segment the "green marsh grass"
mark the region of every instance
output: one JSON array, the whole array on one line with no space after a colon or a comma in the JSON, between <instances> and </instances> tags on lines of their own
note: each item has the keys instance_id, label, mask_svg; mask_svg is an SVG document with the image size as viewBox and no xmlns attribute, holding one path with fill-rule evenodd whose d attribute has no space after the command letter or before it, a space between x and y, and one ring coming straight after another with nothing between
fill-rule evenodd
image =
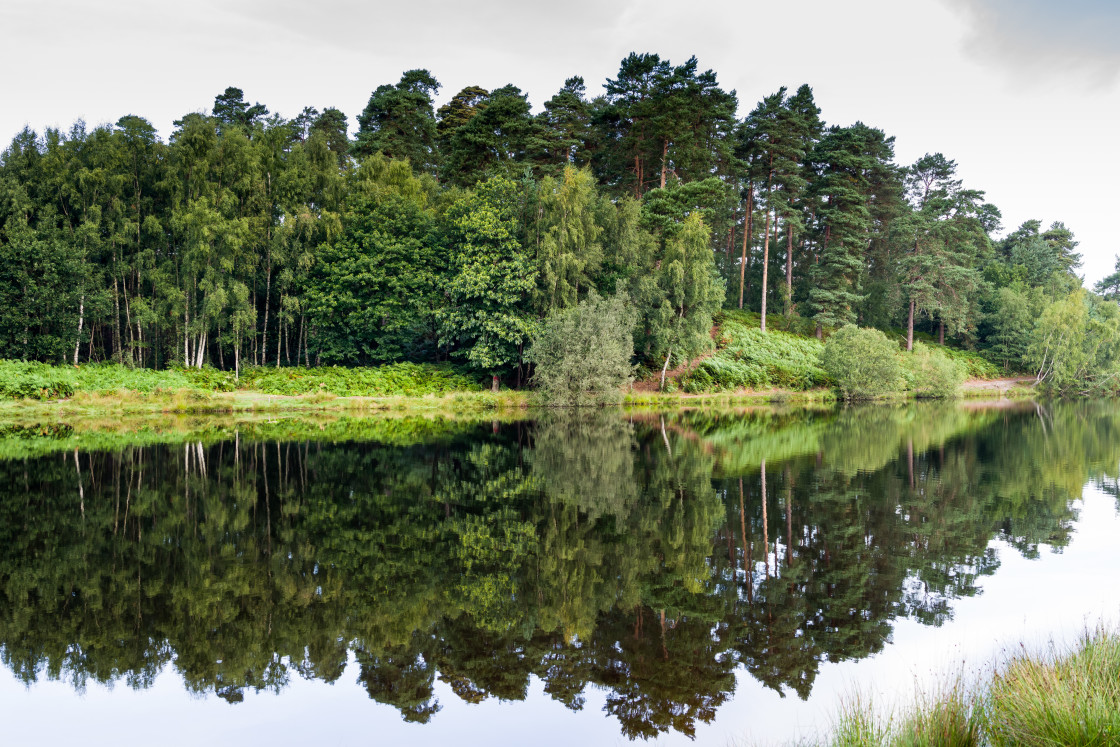
<instances>
[{"instance_id":1,"label":"green marsh grass","mask_svg":"<svg viewBox=\"0 0 1120 747\"><path fill-rule=\"evenodd\" d=\"M858 696L844 703L827 739L817 743L835 747L1103 747L1120 744L1120 631L1100 627L1085 633L1073 648L1063 649L1053 644L1043 652L1032 653L1024 649L996 668L986 681L971 687L958 678L934 693L920 695L909 708L900 712L880 713L870 701Z\"/></svg>"}]
</instances>

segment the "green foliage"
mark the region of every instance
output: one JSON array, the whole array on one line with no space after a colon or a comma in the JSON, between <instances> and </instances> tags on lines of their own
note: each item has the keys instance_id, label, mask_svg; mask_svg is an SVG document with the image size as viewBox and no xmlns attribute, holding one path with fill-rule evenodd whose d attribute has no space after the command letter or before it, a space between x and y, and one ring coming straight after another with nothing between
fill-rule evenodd
<instances>
[{"instance_id":1,"label":"green foliage","mask_svg":"<svg viewBox=\"0 0 1120 747\"><path fill-rule=\"evenodd\" d=\"M818 340L778 331L763 333L750 320L751 316L724 311L719 324L719 349L715 354L704 359L681 379L682 388L687 392L726 391L744 388L758 389L770 387L777 387L801 391L826 384L830 380L819 364L823 344Z\"/></svg>"},{"instance_id":2,"label":"green foliage","mask_svg":"<svg viewBox=\"0 0 1120 747\"><path fill-rule=\"evenodd\" d=\"M990 360L981 352L941 346L936 347L931 343L929 347L937 350L951 359L963 365L967 378L973 378L987 380L998 379L1004 374L997 365Z\"/></svg>"},{"instance_id":3,"label":"green foliage","mask_svg":"<svg viewBox=\"0 0 1120 747\"><path fill-rule=\"evenodd\" d=\"M920 398L948 398L956 396L960 387L967 375L966 366L941 350L927 346L921 343L916 343L912 352L904 357L904 376L907 381L907 388Z\"/></svg>"},{"instance_id":4,"label":"green foliage","mask_svg":"<svg viewBox=\"0 0 1120 747\"><path fill-rule=\"evenodd\" d=\"M478 190L459 199L449 210L448 219L452 250L450 273L446 286L449 304L439 310L442 343L455 345L458 354L477 369L496 376L520 360L522 347L534 330L535 325L528 309L530 295L537 282L537 271L517 239L518 225L515 217L516 185L507 179L495 178L479 185Z\"/></svg>"},{"instance_id":5,"label":"green foliage","mask_svg":"<svg viewBox=\"0 0 1120 747\"><path fill-rule=\"evenodd\" d=\"M40 363L5 360L0 360L0 396L8 398L52 399L70 397L74 392L73 376L69 369Z\"/></svg>"},{"instance_id":6,"label":"green foliage","mask_svg":"<svg viewBox=\"0 0 1120 747\"><path fill-rule=\"evenodd\" d=\"M621 399L622 389L633 380L633 329L635 316L625 292L604 300L593 291L576 308L554 311L546 319L534 338L527 358L536 365L532 381L548 404L575 406L616 402Z\"/></svg>"},{"instance_id":7,"label":"green foliage","mask_svg":"<svg viewBox=\"0 0 1120 747\"><path fill-rule=\"evenodd\" d=\"M435 218L427 204L429 185L413 176L403 161L388 161L377 154L364 162L354 179L359 182L343 220L343 235L321 248L307 285L305 304L319 356L322 362L360 364L406 360L418 361L436 358L436 310L441 304L440 284L447 264L445 254L439 249Z\"/></svg>"},{"instance_id":8,"label":"green foliage","mask_svg":"<svg viewBox=\"0 0 1120 747\"><path fill-rule=\"evenodd\" d=\"M1037 374L1037 379L1046 390L1062 395L1115 392L1120 385L1120 308L1113 302L1100 300L1082 289L1048 304L1036 322L1024 360Z\"/></svg>"},{"instance_id":9,"label":"green foliage","mask_svg":"<svg viewBox=\"0 0 1120 747\"><path fill-rule=\"evenodd\" d=\"M870 399L900 392L902 370L897 357L898 349L894 342L879 330L858 328L854 325L846 325L832 334L820 353L820 364L846 399Z\"/></svg>"},{"instance_id":10,"label":"green foliage","mask_svg":"<svg viewBox=\"0 0 1120 747\"><path fill-rule=\"evenodd\" d=\"M1046 306L1080 289L1078 244L1065 224L1029 220L996 243L1000 212L956 177L956 163L935 152L904 169L893 162L893 138L864 124L826 127L809 85L768 95L737 122L738 99L693 57L680 64L637 51L626 57L599 97L575 75L534 116L528 95L512 84L491 91L468 85L434 112L438 80L419 68L371 92L351 143L343 111L306 107L288 120L231 86L215 97L212 113L185 114L166 140L141 116L126 115L112 125L19 132L0 156L0 357L56 363L116 362L147 369L346 365L463 359L497 377L523 368L522 354L531 329L553 309L574 307L593 288L604 296L625 290L639 319L634 329L637 360L648 369L677 366L710 351L711 317L724 304L724 286L739 283L741 310L783 310L764 324L802 334L854 321L886 330L907 322L913 302L915 334L924 340L941 330L1010 370L1051 361L1032 326ZM1071 369L1045 386L1064 393L1111 391L1110 342L1086 357L1063 354ZM714 359L695 372L693 387L761 386L775 378L772 364ZM1095 302L1087 318L1096 335L1112 328ZM1108 299L1120 294L1116 273L1097 286ZM972 375L989 375L980 359L967 359ZM1092 385L1071 386L1081 370ZM796 375L782 386L806 386Z\"/></svg>"},{"instance_id":11,"label":"green foliage","mask_svg":"<svg viewBox=\"0 0 1120 747\"><path fill-rule=\"evenodd\" d=\"M162 371L126 367L118 364L99 364L74 367L0 360L0 398L52 399L69 397L79 392L106 393L125 391L152 393L163 391L194 390L215 392L252 391L277 395L297 395L323 392L341 396L420 396L460 391L476 391L480 389L477 380L448 365L402 363L368 368L318 367L310 369L297 367L250 367L242 369L239 380L233 372L204 367L200 369L180 367Z\"/></svg>"},{"instance_id":12,"label":"green foliage","mask_svg":"<svg viewBox=\"0 0 1120 747\"><path fill-rule=\"evenodd\" d=\"M398 84L380 86L372 93L364 111L357 117L359 127L353 147L354 155L360 159L378 152L396 160L407 160L416 171L432 172L436 164L436 124L432 98L439 90L441 84L426 70L410 70L403 74Z\"/></svg>"},{"instance_id":13,"label":"green foliage","mask_svg":"<svg viewBox=\"0 0 1120 747\"><path fill-rule=\"evenodd\" d=\"M249 368L242 372L241 388L266 394L295 395L317 392L326 392L340 396L420 396L458 391L478 391L480 387L476 379L465 375L449 365L421 364L404 362L369 368L346 368L335 366L325 366L309 369L296 367L288 368Z\"/></svg>"}]
</instances>

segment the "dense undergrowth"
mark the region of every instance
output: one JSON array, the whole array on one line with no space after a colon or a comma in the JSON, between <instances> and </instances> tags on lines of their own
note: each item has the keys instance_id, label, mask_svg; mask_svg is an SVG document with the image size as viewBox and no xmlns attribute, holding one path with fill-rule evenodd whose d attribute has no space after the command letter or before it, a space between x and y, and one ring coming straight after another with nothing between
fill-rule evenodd
<instances>
[{"instance_id":1,"label":"dense undergrowth","mask_svg":"<svg viewBox=\"0 0 1120 747\"><path fill-rule=\"evenodd\" d=\"M150 394L187 390L206 392L252 391L270 395L302 395L319 393L340 396L418 396L477 391L482 388L475 379L448 365L400 363L377 367L347 368L332 366L313 368L245 368L239 377L232 372L206 368L198 369L176 368L160 371L109 364L97 364L72 367L0 359L0 399L65 399L80 393L103 394L126 391Z\"/></svg>"},{"instance_id":2,"label":"dense undergrowth","mask_svg":"<svg viewBox=\"0 0 1120 747\"><path fill-rule=\"evenodd\" d=\"M759 328L759 315L752 312L724 311L718 320L717 350L681 375L677 383L680 389L691 394L723 392L745 389L759 390L773 388L802 391L834 384L819 362L824 343L815 337L815 328L811 321L797 316L768 318L769 328L765 334ZM967 377L987 380L999 378L1002 374L999 368L976 351L959 350L929 342L924 344L925 350L943 354L963 367ZM908 367L903 365L905 390L921 393L921 384ZM900 364L907 362L904 352L899 351Z\"/></svg>"}]
</instances>

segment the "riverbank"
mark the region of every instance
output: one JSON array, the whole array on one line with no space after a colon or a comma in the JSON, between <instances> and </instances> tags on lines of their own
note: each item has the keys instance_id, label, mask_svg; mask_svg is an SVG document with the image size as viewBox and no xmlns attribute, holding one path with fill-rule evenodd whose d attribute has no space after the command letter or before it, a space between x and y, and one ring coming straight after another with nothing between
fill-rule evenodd
<instances>
[{"instance_id":1,"label":"riverbank","mask_svg":"<svg viewBox=\"0 0 1120 747\"><path fill-rule=\"evenodd\" d=\"M1120 745L1120 632L1102 627L1084 634L1075 646L1065 649L1052 644L1046 651L1030 652L1023 648L997 667L986 680L972 687L958 678L938 692L921 697L909 708L893 714L877 712L872 703L855 698L844 707L828 740L817 743L831 747L909 747L917 745L976 745L1041 747L1051 745Z\"/></svg>"},{"instance_id":2,"label":"riverbank","mask_svg":"<svg viewBox=\"0 0 1120 747\"><path fill-rule=\"evenodd\" d=\"M78 392L69 397L0 399L0 422L56 420L61 418L175 414L179 415L266 414L308 414L332 412L349 415L376 414L391 412L441 413L488 413L532 409L540 406L531 390L476 391L452 391L417 395L343 396L324 391L304 394L279 394L263 391L241 390L229 392L210 392L196 388L139 390L123 388L117 390ZM822 387L801 391L779 388L706 393L631 391L622 400L623 407L672 409L755 405L830 405L838 400L833 390ZM988 400L1024 399L1033 396L1034 390L1024 378L968 382L959 390L962 398ZM884 402L913 401L913 393L903 393Z\"/></svg>"}]
</instances>

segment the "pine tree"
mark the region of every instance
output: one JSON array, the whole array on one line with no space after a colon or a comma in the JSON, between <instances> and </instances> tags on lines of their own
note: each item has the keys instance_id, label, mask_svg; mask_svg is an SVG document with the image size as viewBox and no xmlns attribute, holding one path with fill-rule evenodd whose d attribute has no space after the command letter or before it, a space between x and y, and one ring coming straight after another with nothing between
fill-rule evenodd
<instances>
[{"instance_id":1,"label":"pine tree","mask_svg":"<svg viewBox=\"0 0 1120 747\"><path fill-rule=\"evenodd\" d=\"M411 70L404 73L396 85L381 85L373 92L364 110L358 117L359 129L352 148L354 156L360 159L380 151L387 157L399 160L408 160L417 172L432 173L436 164L436 124L432 98L439 90L441 84L426 70Z\"/></svg>"}]
</instances>

